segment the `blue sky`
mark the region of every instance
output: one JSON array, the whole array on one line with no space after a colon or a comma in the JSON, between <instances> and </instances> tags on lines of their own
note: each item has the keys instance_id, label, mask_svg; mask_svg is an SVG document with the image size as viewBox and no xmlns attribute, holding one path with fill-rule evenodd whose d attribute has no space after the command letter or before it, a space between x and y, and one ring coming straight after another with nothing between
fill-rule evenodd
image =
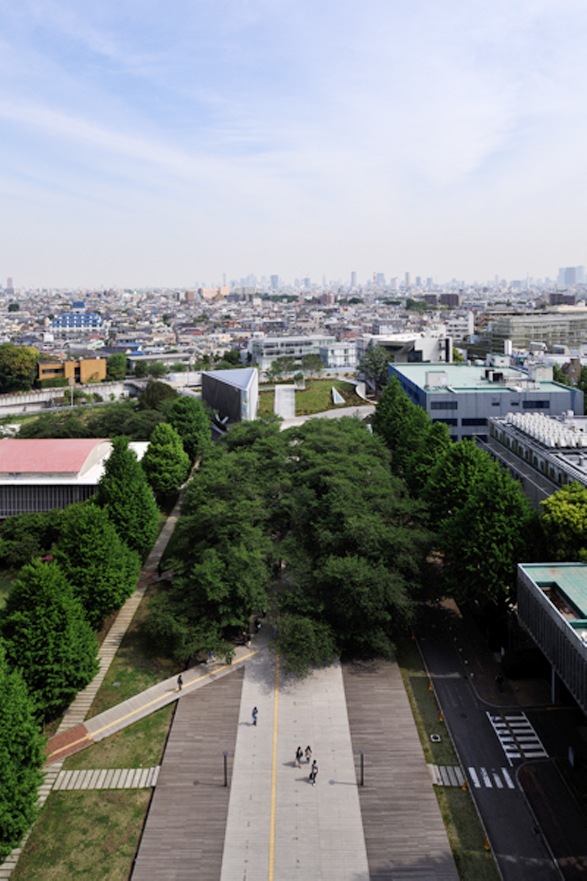
<instances>
[{"instance_id":1,"label":"blue sky","mask_svg":"<svg viewBox=\"0 0 587 881\"><path fill-rule=\"evenodd\" d=\"M190 0L101 0L100 5L72 0L0 0L0 281L11 275L20 286L181 285L276 273L285 278L348 279L353 269L362 280L376 272L437 278L552 277L562 265L587 264L585 225L587 210L587 4L582 0L377 0Z\"/></svg>"}]
</instances>

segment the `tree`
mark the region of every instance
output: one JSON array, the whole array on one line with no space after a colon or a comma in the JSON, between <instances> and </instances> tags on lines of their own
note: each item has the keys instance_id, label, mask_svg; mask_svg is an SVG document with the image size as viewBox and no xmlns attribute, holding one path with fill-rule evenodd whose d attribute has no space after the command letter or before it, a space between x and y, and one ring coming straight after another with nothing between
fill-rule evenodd
<instances>
[{"instance_id":1,"label":"tree","mask_svg":"<svg viewBox=\"0 0 587 881\"><path fill-rule=\"evenodd\" d=\"M546 546L544 554L544 559L565 562L587 562L587 488L577 482L561 487L561 488L546 500L541 503L543 510L541 521Z\"/></svg>"},{"instance_id":2,"label":"tree","mask_svg":"<svg viewBox=\"0 0 587 881\"><path fill-rule=\"evenodd\" d=\"M54 555L85 609L86 618L94 629L98 629L107 616L121 607L134 591L140 570L140 561L138 553L127 546L119 536L105 509L90 503L78 503L69 506L63 513L60 536L54 548Z\"/></svg>"},{"instance_id":3,"label":"tree","mask_svg":"<svg viewBox=\"0 0 587 881\"><path fill-rule=\"evenodd\" d=\"M106 510L110 519L128 546L138 552L141 559L145 559L157 539L159 515L157 506L144 472L133 450L129 448L129 439L123 436L112 439L112 451L105 464L104 473L99 482L95 499L98 505Z\"/></svg>"},{"instance_id":4,"label":"tree","mask_svg":"<svg viewBox=\"0 0 587 881\"><path fill-rule=\"evenodd\" d=\"M134 375L138 378L145 378L148 374L148 367L146 363L141 361L135 362L134 371Z\"/></svg>"},{"instance_id":5,"label":"tree","mask_svg":"<svg viewBox=\"0 0 587 881\"><path fill-rule=\"evenodd\" d=\"M18 347L8 343L0 344L0 393L5 393L22 390L26 391L31 389L36 376L39 353L35 347Z\"/></svg>"},{"instance_id":6,"label":"tree","mask_svg":"<svg viewBox=\"0 0 587 881\"><path fill-rule=\"evenodd\" d=\"M332 662L339 654L332 629L326 624L312 617L285 613L280 616L277 637L269 646L278 651L284 660L283 667L286 672L293 673L298 676L306 676L312 668L324 666Z\"/></svg>"},{"instance_id":7,"label":"tree","mask_svg":"<svg viewBox=\"0 0 587 881\"><path fill-rule=\"evenodd\" d=\"M164 495L175 491L186 479L190 470L190 460L182 445L181 437L173 426L167 423L161 423L153 432L149 445L141 463L150 485L155 493Z\"/></svg>"},{"instance_id":8,"label":"tree","mask_svg":"<svg viewBox=\"0 0 587 881\"><path fill-rule=\"evenodd\" d=\"M500 468L489 455L478 448L473 440L462 440L449 446L431 471L429 478L422 491L422 498L429 507L431 528L438 529L443 521L453 516L463 508L478 482L484 478L490 470L494 472Z\"/></svg>"},{"instance_id":9,"label":"tree","mask_svg":"<svg viewBox=\"0 0 587 881\"><path fill-rule=\"evenodd\" d=\"M83 607L57 563L44 563L39 559L23 567L18 580L14 583L0 616L0 631L5 643L9 666L20 668L39 717L51 720L66 708L77 693L88 685L98 671L97 651L98 647L95 635L85 617Z\"/></svg>"},{"instance_id":10,"label":"tree","mask_svg":"<svg viewBox=\"0 0 587 881\"><path fill-rule=\"evenodd\" d=\"M34 558L49 553L53 544L57 540L60 531L63 512L56 509L49 512L34 512L11 516L4 521L0 541L0 557L7 566L17 568L29 562Z\"/></svg>"},{"instance_id":11,"label":"tree","mask_svg":"<svg viewBox=\"0 0 587 881\"><path fill-rule=\"evenodd\" d=\"M372 384L376 392L387 384L388 366L390 359L389 353L382 346L374 346L368 350L358 364L358 372L364 376L366 380Z\"/></svg>"},{"instance_id":12,"label":"tree","mask_svg":"<svg viewBox=\"0 0 587 881\"><path fill-rule=\"evenodd\" d=\"M160 361L156 361L148 365L148 374L155 378L160 378L166 375L167 369L164 363Z\"/></svg>"},{"instance_id":13,"label":"tree","mask_svg":"<svg viewBox=\"0 0 587 881\"><path fill-rule=\"evenodd\" d=\"M21 674L18 670L10 671L6 659L4 646L0 643L0 862L15 848L19 846L24 836L37 817L38 789L43 779L42 769L45 759L44 749L45 740L34 717L34 707Z\"/></svg>"},{"instance_id":14,"label":"tree","mask_svg":"<svg viewBox=\"0 0 587 881\"><path fill-rule=\"evenodd\" d=\"M166 403L177 398L178 392L170 386L165 383L149 380L146 389L138 395L139 410L162 409Z\"/></svg>"},{"instance_id":15,"label":"tree","mask_svg":"<svg viewBox=\"0 0 587 881\"><path fill-rule=\"evenodd\" d=\"M481 601L486 603L491 600L501 604L508 602L514 594L518 561L527 559L532 556L533 536L536 530L536 516L519 485L509 474L495 465L478 478L462 506L442 522L439 532L438 545L444 556L444 571L447 590L459 602Z\"/></svg>"},{"instance_id":16,"label":"tree","mask_svg":"<svg viewBox=\"0 0 587 881\"><path fill-rule=\"evenodd\" d=\"M20 310L20 304L16 303L10 303L8 307L8 312L15 312Z\"/></svg>"},{"instance_id":17,"label":"tree","mask_svg":"<svg viewBox=\"0 0 587 881\"><path fill-rule=\"evenodd\" d=\"M125 378L127 371L127 356L123 353L114 353L107 359L107 378L111 380L121 380Z\"/></svg>"},{"instance_id":18,"label":"tree","mask_svg":"<svg viewBox=\"0 0 587 881\"><path fill-rule=\"evenodd\" d=\"M571 381L564 373L560 365L556 361L553 365L553 381L566 385L572 385Z\"/></svg>"},{"instance_id":19,"label":"tree","mask_svg":"<svg viewBox=\"0 0 587 881\"><path fill-rule=\"evenodd\" d=\"M283 366L280 362L280 359L277 359L271 362L270 368L265 370L265 374L269 382L275 382L281 378L283 374Z\"/></svg>"},{"instance_id":20,"label":"tree","mask_svg":"<svg viewBox=\"0 0 587 881\"><path fill-rule=\"evenodd\" d=\"M322 372L324 370L324 366L319 356L315 354L309 354L302 357L302 370L304 373L315 374ZM293 363L290 370L293 371Z\"/></svg>"},{"instance_id":21,"label":"tree","mask_svg":"<svg viewBox=\"0 0 587 881\"><path fill-rule=\"evenodd\" d=\"M201 402L195 398L187 395L181 395L173 403L168 414L169 423L173 426L180 436L185 450L192 462L201 456L211 442L211 431L209 418Z\"/></svg>"}]
</instances>

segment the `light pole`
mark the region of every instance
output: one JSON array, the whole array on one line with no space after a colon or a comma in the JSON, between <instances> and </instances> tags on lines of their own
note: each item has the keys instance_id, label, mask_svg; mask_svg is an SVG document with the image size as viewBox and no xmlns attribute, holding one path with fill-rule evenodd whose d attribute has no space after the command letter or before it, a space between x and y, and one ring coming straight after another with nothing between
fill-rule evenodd
<instances>
[{"instance_id":1,"label":"light pole","mask_svg":"<svg viewBox=\"0 0 587 881\"><path fill-rule=\"evenodd\" d=\"M360 785L364 787L364 750L360 749L362 750L359 750L360 758Z\"/></svg>"},{"instance_id":2,"label":"light pole","mask_svg":"<svg viewBox=\"0 0 587 881\"><path fill-rule=\"evenodd\" d=\"M224 767L224 787L227 787L227 761L228 751L223 751Z\"/></svg>"}]
</instances>

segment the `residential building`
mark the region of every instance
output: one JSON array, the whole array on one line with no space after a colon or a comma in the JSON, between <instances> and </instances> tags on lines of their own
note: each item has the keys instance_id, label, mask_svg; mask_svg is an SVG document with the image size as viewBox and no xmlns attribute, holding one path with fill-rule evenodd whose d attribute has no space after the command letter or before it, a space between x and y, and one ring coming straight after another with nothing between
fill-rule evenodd
<instances>
[{"instance_id":1,"label":"residential building","mask_svg":"<svg viewBox=\"0 0 587 881\"><path fill-rule=\"evenodd\" d=\"M51 319L50 327L54 330L60 330L66 332L93 330L103 327L103 321L101 315L95 312L85 312L73 312L61 314Z\"/></svg>"},{"instance_id":2,"label":"residential building","mask_svg":"<svg viewBox=\"0 0 587 881\"><path fill-rule=\"evenodd\" d=\"M319 356L321 348L328 348L336 343L336 337L327 335L309 335L305 336L271 337L257 337L250 340L248 346L248 350L252 357L253 362L258 366L261 371L268 369L273 361L285 356L293 357L297 360L301 360L304 356L312 354Z\"/></svg>"}]
</instances>

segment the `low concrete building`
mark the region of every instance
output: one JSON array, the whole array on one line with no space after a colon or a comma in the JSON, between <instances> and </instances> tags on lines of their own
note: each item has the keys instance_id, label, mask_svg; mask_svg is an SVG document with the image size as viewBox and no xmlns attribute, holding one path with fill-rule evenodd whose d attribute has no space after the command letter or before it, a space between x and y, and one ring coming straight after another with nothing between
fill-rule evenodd
<instances>
[{"instance_id":1,"label":"low concrete building","mask_svg":"<svg viewBox=\"0 0 587 881\"><path fill-rule=\"evenodd\" d=\"M243 368L245 369L223 370L201 373L202 392L202 399L218 412L221 418L226 418L232 422L245 421L251 421L257 419L259 397L258 382L258 372L256 368Z\"/></svg>"},{"instance_id":2,"label":"low concrete building","mask_svg":"<svg viewBox=\"0 0 587 881\"><path fill-rule=\"evenodd\" d=\"M452 440L477 439L487 443L490 417L505 416L512 412L538 412L548 415L559 415L568 411L583 412L583 393L579 390L552 381L552 369L543 367L527 372L507 366L509 359L505 356L490 356L486 364L389 364L389 377L396 376L411 401L426 410L432 420L447 424Z\"/></svg>"},{"instance_id":3,"label":"low concrete building","mask_svg":"<svg viewBox=\"0 0 587 881\"><path fill-rule=\"evenodd\" d=\"M322 348L327 350L336 344L336 337L327 335L299 335L301 336L273 337L254 337L249 341L248 350L252 357L253 362L263 371L271 367L272 362L282 357L292 357L301 362L302 357L313 354L320 357Z\"/></svg>"},{"instance_id":4,"label":"low concrete building","mask_svg":"<svg viewBox=\"0 0 587 881\"><path fill-rule=\"evenodd\" d=\"M550 663L552 672L552 700L556 703L558 680L563 682L584 713L587 713L587 565L576 563L553 563L549 564L519 564L518 569L517 596L519 620Z\"/></svg>"},{"instance_id":5,"label":"low concrete building","mask_svg":"<svg viewBox=\"0 0 587 881\"><path fill-rule=\"evenodd\" d=\"M0 519L16 514L47 511L57 508L64 508L75 502L88 500L97 490L98 483L104 472L104 465L112 450L112 445L108 439L1 439L0 444ZM134 442L130 444L140 460L148 446L147 442Z\"/></svg>"}]
</instances>

